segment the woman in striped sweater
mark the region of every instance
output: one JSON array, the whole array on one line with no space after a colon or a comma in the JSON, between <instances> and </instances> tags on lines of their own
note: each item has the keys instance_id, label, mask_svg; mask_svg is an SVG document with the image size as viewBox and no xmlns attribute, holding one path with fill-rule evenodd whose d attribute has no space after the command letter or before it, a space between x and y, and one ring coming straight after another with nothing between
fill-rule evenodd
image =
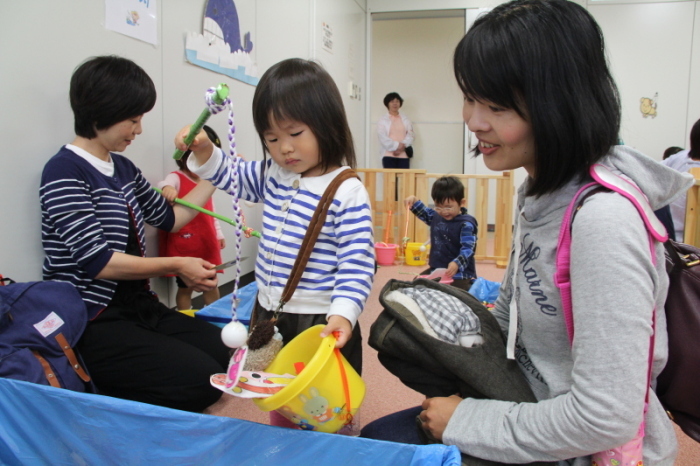
<instances>
[{"instance_id":1,"label":"woman in striped sweater","mask_svg":"<svg viewBox=\"0 0 700 466\"><path fill-rule=\"evenodd\" d=\"M200 411L217 400L222 393L209 385L209 375L224 371L229 359L229 351L221 341L218 327L166 308L149 288L148 278L174 273L200 292L217 286L214 265L202 259L190 257L145 257L144 223L168 231L177 231L196 215L196 211L179 206L171 207L163 196L153 190L138 168L126 158L116 153L124 151L141 131L141 116L153 108L157 96L153 82L144 70L130 60L114 56L91 58L77 68L71 79L70 100L75 118L76 137L47 162L41 178L42 241L46 256L43 268L44 279L71 282L79 290L87 307L89 322L78 347L99 391L107 395L191 411ZM215 191L211 184L205 183L192 190L186 199L202 206Z\"/></svg>"}]
</instances>

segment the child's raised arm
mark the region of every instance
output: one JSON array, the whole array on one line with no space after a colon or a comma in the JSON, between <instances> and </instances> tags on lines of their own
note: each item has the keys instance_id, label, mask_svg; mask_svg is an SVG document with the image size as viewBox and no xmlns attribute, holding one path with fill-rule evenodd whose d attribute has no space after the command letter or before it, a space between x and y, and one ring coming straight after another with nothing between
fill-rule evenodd
<instances>
[{"instance_id":1,"label":"child's raised arm","mask_svg":"<svg viewBox=\"0 0 700 466\"><path fill-rule=\"evenodd\" d=\"M192 150L192 155L196 158L199 165L202 165L208 161L212 154L214 145L204 130L199 132L191 144L187 146L184 141L189 133L190 125L187 125L177 133L174 142L177 149L184 151L188 149Z\"/></svg>"}]
</instances>

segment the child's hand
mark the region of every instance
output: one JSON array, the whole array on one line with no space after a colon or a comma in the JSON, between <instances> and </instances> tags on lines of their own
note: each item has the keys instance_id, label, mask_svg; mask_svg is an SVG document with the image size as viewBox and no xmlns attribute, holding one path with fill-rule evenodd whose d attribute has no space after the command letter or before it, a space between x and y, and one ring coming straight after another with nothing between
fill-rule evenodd
<instances>
[{"instance_id":1,"label":"child's hand","mask_svg":"<svg viewBox=\"0 0 700 466\"><path fill-rule=\"evenodd\" d=\"M178 192L173 186L167 185L162 188L162 196L172 205L177 197L178 196Z\"/></svg>"},{"instance_id":2,"label":"child's hand","mask_svg":"<svg viewBox=\"0 0 700 466\"><path fill-rule=\"evenodd\" d=\"M226 246L226 241L223 237L222 239L219 239L218 241L220 249L224 249Z\"/></svg>"},{"instance_id":3,"label":"child's hand","mask_svg":"<svg viewBox=\"0 0 700 466\"><path fill-rule=\"evenodd\" d=\"M320 335L322 339L334 332L337 332L336 335L337 340L334 348L342 348L349 340L352 334L352 324L345 318L338 315L333 315L328 320L328 324L325 326Z\"/></svg>"},{"instance_id":4,"label":"child's hand","mask_svg":"<svg viewBox=\"0 0 700 466\"><path fill-rule=\"evenodd\" d=\"M459 270L459 265L455 262L450 262L444 275L448 278L452 278Z\"/></svg>"},{"instance_id":5,"label":"child's hand","mask_svg":"<svg viewBox=\"0 0 700 466\"><path fill-rule=\"evenodd\" d=\"M412 208L413 204L418 200L416 196L408 196L404 201L404 203L405 207L409 209Z\"/></svg>"},{"instance_id":6,"label":"child's hand","mask_svg":"<svg viewBox=\"0 0 700 466\"><path fill-rule=\"evenodd\" d=\"M187 146L184 141L189 133L190 125L188 125L181 129L176 135L174 142L177 149L184 151L190 149L200 165L204 164L208 160L211 155L213 147L213 144L204 130L201 130L195 137L191 144Z\"/></svg>"}]
</instances>

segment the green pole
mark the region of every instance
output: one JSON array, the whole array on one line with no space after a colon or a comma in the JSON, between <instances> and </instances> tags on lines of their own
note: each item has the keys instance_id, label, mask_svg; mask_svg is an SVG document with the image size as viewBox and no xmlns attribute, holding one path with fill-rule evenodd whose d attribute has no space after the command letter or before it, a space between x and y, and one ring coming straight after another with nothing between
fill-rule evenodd
<instances>
[{"instance_id":1,"label":"green pole","mask_svg":"<svg viewBox=\"0 0 700 466\"><path fill-rule=\"evenodd\" d=\"M218 219L222 221L235 227L237 225L235 221L222 215L216 213L201 207L179 198L177 198L173 201L176 203L195 210ZM255 237L262 238L260 232L252 230L250 235ZM162 190L156 187L153 187L154 190L161 194L162 194ZM245 225L243 225L243 229L246 229Z\"/></svg>"},{"instance_id":2,"label":"green pole","mask_svg":"<svg viewBox=\"0 0 700 466\"><path fill-rule=\"evenodd\" d=\"M202 129L211 114L208 108L205 108L201 113L196 121L190 128L190 130L184 141L188 147L194 140L196 136ZM217 105L221 105L229 95L229 87L223 83L218 85L214 94L213 99ZM185 151L177 149L176 150L173 155L173 159L178 160L184 155Z\"/></svg>"}]
</instances>

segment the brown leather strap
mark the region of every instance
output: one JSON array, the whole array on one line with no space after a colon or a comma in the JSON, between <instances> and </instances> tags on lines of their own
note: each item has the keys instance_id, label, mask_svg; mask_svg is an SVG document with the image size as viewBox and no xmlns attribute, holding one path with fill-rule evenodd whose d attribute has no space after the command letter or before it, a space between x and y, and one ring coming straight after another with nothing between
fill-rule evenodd
<instances>
[{"instance_id":1,"label":"brown leather strap","mask_svg":"<svg viewBox=\"0 0 700 466\"><path fill-rule=\"evenodd\" d=\"M90 377L84 369L80 364L75 353L65 337L62 333L60 333L54 337L58 343L69 361L72 367L77 374L84 382L88 382L91 380Z\"/></svg>"},{"instance_id":2,"label":"brown leather strap","mask_svg":"<svg viewBox=\"0 0 700 466\"><path fill-rule=\"evenodd\" d=\"M347 169L342 172L330 183L319 202L303 240L297 257L287 282L283 291L278 310L279 311L292 296L300 280L313 249L313 246L325 222L327 213L333 201L335 193L340 185L346 180L350 178L360 178L355 171L351 169Z\"/></svg>"},{"instance_id":3,"label":"brown leather strap","mask_svg":"<svg viewBox=\"0 0 700 466\"><path fill-rule=\"evenodd\" d=\"M50 385L57 388L62 388L54 372L46 359L41 356L36 350L32 350L33 355L37 358L41 365L44 371L47 380Z\"/></svg>"}]
</instances>

